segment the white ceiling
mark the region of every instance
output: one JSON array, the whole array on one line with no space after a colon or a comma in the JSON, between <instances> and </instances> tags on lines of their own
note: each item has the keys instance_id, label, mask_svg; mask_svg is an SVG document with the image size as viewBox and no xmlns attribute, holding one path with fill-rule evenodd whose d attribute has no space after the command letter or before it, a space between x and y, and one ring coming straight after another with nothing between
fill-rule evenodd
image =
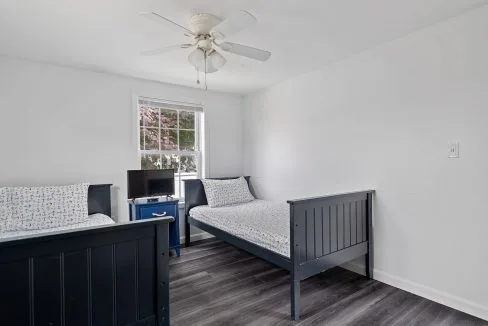
<instances>
[{"instance_id":1,"label":"white ceiling","mask_svg":"<svg viewBox=\"0 0 488 326\"><path fill-rule=\"evenodd\" d=\"M209 89L243 94L275 84L286 78L306 72L443 20L479 6L487 4L488 0L252 0L86 0L78 1L56 0L0 0L0 54L113 73L195 87L196 73L187 61L188 50L182 50L154 57L143 57L139 55L141 51L185 42L186 38L181 34L138 16L140 11L155 11L185 25L193 12L208 12L224 18L234 11L241 9L251 11L258 19L258 23L251 28L241 32L228 40L270 50L273 54L269 61L263 63L225 53L228 63L221 71L208 76Z\"/></svg>"}]
</instances>

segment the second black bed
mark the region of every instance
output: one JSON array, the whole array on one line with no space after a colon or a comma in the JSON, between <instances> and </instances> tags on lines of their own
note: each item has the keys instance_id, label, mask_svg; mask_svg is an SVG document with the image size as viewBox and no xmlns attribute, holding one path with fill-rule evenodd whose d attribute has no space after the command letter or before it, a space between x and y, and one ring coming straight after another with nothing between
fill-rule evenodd
<instances>
[{"instance_id":1,"label":"second black bed","mask_svg":"<svg viewBox=\"0 0 488 326\"><path fill-rule=\"evenodd\" d=\"M373 253L372 204L374 190L370 190L287 201L290 207L290 257L282 255L193 218L190 214L190 210L194 207L208 204L201 180L185 180L185 245L190 246L190 224L213 235L217 238L253 254L290 272L291 298L291 317L295 320L299 319L300 308L299 304L300 292L300 281L334 267L361 256L365 256L366 276L372 279L373 263ZM251 189L250 177L245 177ZM222 179L234 179L232 178L218 178Z\"/></svg>"}]
</instances>

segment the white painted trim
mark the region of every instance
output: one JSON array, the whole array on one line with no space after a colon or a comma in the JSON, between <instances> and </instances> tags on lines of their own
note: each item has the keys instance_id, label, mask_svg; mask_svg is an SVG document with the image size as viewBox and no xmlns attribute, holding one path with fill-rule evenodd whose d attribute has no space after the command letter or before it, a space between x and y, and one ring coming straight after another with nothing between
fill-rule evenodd
<instances>
[{"instance_id":1,"label":"white painted trim","mask_svg":"<svg viewBox=\"0 0 488 326\"><path fill-rule=\"evenodd\" d=\"M210 155L208 155L207 148L208 148L207 143L208 139L205 132L206 132L206 120L205 109L199 116L200 120L199 127L200 144L200 148L201 156L200 154L201 161L200 166L201 168L199 178L204 178L208 175L209 159Z\"/></svg>"},{"instance_id":2,"label":"white painted trim","mask_svg":"<svg viewBox=\"0 0 488 326\"><path fill-rule=\"evenodd\" d=\"M439 291L433 288L401 278L379 270L374 269L373 274L375 279L379 281L406 291L458 310L485 320L488 320L488 307L479 304L459 297L445 292Z\"/></svg>"},{"instance_id":3,"label":"white painted trim","mask_svg":"<svg viewBox=\"0 0 488 326\"><path fill-rule=\"evenodd\" d=\"M211 238L215 238L214 237L213 235L206 232L202 232L197 234L192 234L190 237L190 241L197 241ZM184 244L185 240L185 238L186 237L182 236L180 238L180 244Z\"/></svg>"},{"instance_id":4,"label":"white painted trim","mask_svg":"<svg viewBox=\"0 0 488 326\"><path fill-rule=\"evenodd\" d=\"M132 109L133 107L132 115L132 119L133 119L131 128L132 132L132 140L134 141L135 153L137 153L138 159L138 163L139 169L141 168L141 164L140 141L140 132L139 117L140 115L138 102L139 96L138 94L133 92L132 95Z\"/></svg>"},{"instance_id":5,"label":"white painted trim","mask_svg":"<svg viewBox=\"0 0 488 326\"><path fill-rule=\"evenodd\" d=\"M204 174L202 174L202 178L207 178L211 177L210 173L211 169L211 158L210 153L211 147L210 134L210 130L208 122L207 117L205 114L205 108L204 110L204 114L202 122L202 129L203 129L201 134L203 137L203 142L202 143L204 147L203 147L202 151L204 154L205 163L205 167Z\"/></svg>"},{"instance_id":6,"label":"white painted trim","mask_svg":"<svg viewBox=\"0 0 488 326\"><path fill-rule=\"evenodd\" d=\"M163 108L164 104L168 104L181 105L187 107L186 109L171 108L172 110L202 112L203 110L203 104L202 102L198 103L191 102L177 101L164 99L160 98L156 98L140 96L138 99L138 103L139 105L139 101L145 102L143 101L147 100L147 102L151 102L157 104L162 104L161 108Z\"/></svg>"}]
</instances>

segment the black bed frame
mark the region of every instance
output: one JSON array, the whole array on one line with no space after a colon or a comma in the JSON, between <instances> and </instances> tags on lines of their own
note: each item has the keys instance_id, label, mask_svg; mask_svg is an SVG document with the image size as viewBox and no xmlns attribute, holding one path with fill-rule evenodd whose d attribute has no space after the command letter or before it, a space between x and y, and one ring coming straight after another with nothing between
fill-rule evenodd
<instances>
[{"instance_id":1,"label":"black bed frame","mask_svg":"<svg viewBox=\"0 0 488 326\"><path fill-rule=\"evenodd\" d=\"M190 246L190 224L213 235L217 238L253 254L290 272L291 276L291 317L295 320L299 320L300 281L358 257L365 256L366 276L372 279L373 267L373 256L372 203L374 190L361 191L327 196L294 200L289 200L290 210L290 257L284 256L192 218L189 213L190 209L197 206L207 204L206 196L201 180L185 180L185 217L186 227L185 242L186 246ZM253 193L252 187L249 181L251 177L245 177ZM232 178L217 178L222 179L234 179Z\"/></svg>"},{"instance_id":2,"label":"black bed frame","mask_svg":"<svg viewBox=\"0 0 488 326\"><path fill-rule=\"evenodd\" d=\"M44 235L0 241L0 325L62 325L104 326L111 325L169 325L169 268L168 225L174 218L161 218L72 230ZM88 197L89 214L100 213L111 216L110 185L90 185Z\"/></svg>"}]
</instances>

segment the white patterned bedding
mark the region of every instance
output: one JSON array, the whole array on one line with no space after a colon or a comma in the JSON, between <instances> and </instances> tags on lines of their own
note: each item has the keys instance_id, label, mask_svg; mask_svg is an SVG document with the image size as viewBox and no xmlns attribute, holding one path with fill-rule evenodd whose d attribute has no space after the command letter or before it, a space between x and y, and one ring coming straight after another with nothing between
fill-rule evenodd
<instances>
[{"instance_id":1,"label":"white patterned bedding","mask_svg":"<svg viewBox=\"0 0 488 326\"><path fill-rule=\"evenodd\" d=\"M105 225L110 224L115 224L114 220L108 216L103 214L91 214L85 222L64 226L52 228L35 230L9 231L0 231L0 240L13 240L13 238L23 238L27 237L40 235L44 235L55 232L71 230L82 228Z\"/></svg>"},{"instance_id":2,"label":"white patterned bedding","mask_svg":"<svg viewBox=\"0 0 488 326\"><path fill-rule=\"evenodd\" d=\"M190 211L190 216L197 220L212 226L284 256L290 257L290 243L289 234L290 230L289 205L285 203L277 203L261 200L254 200L251 202L229 206L211 208L207 205L194 207Z\"/></svg>"},{"instance_id":3,"label":"white patterned bedding","mask_svg":"<svg viewBox=\"0 0 488 326\"><path fill-rule=\"evenodd\" d=\"M0 214L0 230L9 232L31 230L41 230L47 228L56 228L86 222L88 218L88 193L89 183L61 186L10 187L3 187L0 191L0 207L2 207Z\"/></svg>"}]
</instances>

